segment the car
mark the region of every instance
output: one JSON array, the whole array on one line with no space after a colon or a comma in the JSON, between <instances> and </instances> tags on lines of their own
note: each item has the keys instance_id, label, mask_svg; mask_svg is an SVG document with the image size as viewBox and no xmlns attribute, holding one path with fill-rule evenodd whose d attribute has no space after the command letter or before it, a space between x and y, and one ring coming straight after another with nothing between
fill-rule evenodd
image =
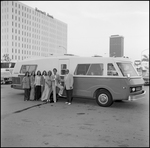
<instances>
[{"instance_id":1,"label":"car","mask_svg":"<svg viewBox=\"0 0 150 148\"><path fill-rule=\"evenodd\" d=\"M3 69L1 69L1 84L11 83L12 81L12 75L10 71L7 71Z\"/></svg>"},{"instance_id":2,"label":"car","mask_svg":"<svg viewBox=\"0 0 150 148\"><path fill-rule=\"evenodd\" d=\"M149 85L149 73L148 73L143 76L143 77L145 84L145 85Z\"/></svg>"}]
</instances>

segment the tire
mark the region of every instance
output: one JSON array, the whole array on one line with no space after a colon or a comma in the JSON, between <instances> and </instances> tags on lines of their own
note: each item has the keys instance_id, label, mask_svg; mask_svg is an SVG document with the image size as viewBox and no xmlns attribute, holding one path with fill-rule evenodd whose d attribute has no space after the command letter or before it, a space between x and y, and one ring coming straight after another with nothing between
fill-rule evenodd
<instances>
[{"instance_id":1,"label":"tire","mask_svg":"<svg viewBox=\"0 0 150 148\"><path fill-rule=\"evenodd\" d=\"M96 95L96 101L98 105L104 107L108 107L112 105L113 103L112 97L110 93L106 90L104 89L102 89L98 91Z\"/></svg>"}]
</instances>

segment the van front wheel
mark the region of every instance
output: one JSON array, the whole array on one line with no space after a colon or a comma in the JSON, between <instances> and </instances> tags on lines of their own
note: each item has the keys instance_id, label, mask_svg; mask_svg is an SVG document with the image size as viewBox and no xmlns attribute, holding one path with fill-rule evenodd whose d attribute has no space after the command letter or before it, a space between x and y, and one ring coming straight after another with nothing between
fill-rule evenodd
<instances>
[{"instance_id":1,"label":"van front wheel","mask_svg":"<svg viewBox=\"0 0 150 148\"><path fill-rule=\"evenodd\" d=\"M108 107L112 105L113 103L113 102L111 94L106 90L102 89L99 91L98 92L96 96L96 101L98 105L104 107Z\"/></svg>"}]
</instances>

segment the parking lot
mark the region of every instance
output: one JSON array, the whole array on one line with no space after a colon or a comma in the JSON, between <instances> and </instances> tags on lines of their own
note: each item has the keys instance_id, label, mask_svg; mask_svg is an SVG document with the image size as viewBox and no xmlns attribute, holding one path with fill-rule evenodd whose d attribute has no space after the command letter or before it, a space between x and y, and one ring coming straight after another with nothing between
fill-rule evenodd
<instances>
[{"instance_id":1,"label":"parking lot","mask_svg":"<svg viewBox=\"0 0 150 148\"><path fill-rule=\"evenodd\" d=\"M101 107L97 105L95 100L91 100L84 98L74 98L72 105L65 105L65 98L60 98L57 103L49 104L51 103L46 104L39 101L23 101L23 90L18 90L12 89L9 84L7 85L1 85L1 146L6 147L33 147L31 146L40 147L69 147L127 147L149 147L149 86L145 86L145 90L147 91L145 99L138 100L133 102L122 101L114 102L113 106L107 107Z\"/></svg>"}]
</instances>

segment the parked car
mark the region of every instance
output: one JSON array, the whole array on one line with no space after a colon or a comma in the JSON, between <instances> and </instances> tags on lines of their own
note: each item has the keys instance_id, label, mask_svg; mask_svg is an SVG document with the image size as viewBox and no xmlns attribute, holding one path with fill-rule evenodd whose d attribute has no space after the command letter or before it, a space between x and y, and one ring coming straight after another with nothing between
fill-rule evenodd
<instances>
[{"instance_id":1,"label":"parked car","mask_svg":"<svg viewBox=\"0 0 150 148\"><path fill-rule=\"evenodd\" d=\"M145 85L149 85L149 73L147 73L147 74L143 76L143 77L145 84Z\"/></svg>"},{"instance_id":2,"label":"parked car","mask_svg":"<svg viewBox=\"0 0 150 148\"><path fill-rule=\"evenodd\" d=\"M12 81L12 75L10 71L6 71L5 69L1 69L1 84L11 83Z\"/></svg>"}]
</instances>

